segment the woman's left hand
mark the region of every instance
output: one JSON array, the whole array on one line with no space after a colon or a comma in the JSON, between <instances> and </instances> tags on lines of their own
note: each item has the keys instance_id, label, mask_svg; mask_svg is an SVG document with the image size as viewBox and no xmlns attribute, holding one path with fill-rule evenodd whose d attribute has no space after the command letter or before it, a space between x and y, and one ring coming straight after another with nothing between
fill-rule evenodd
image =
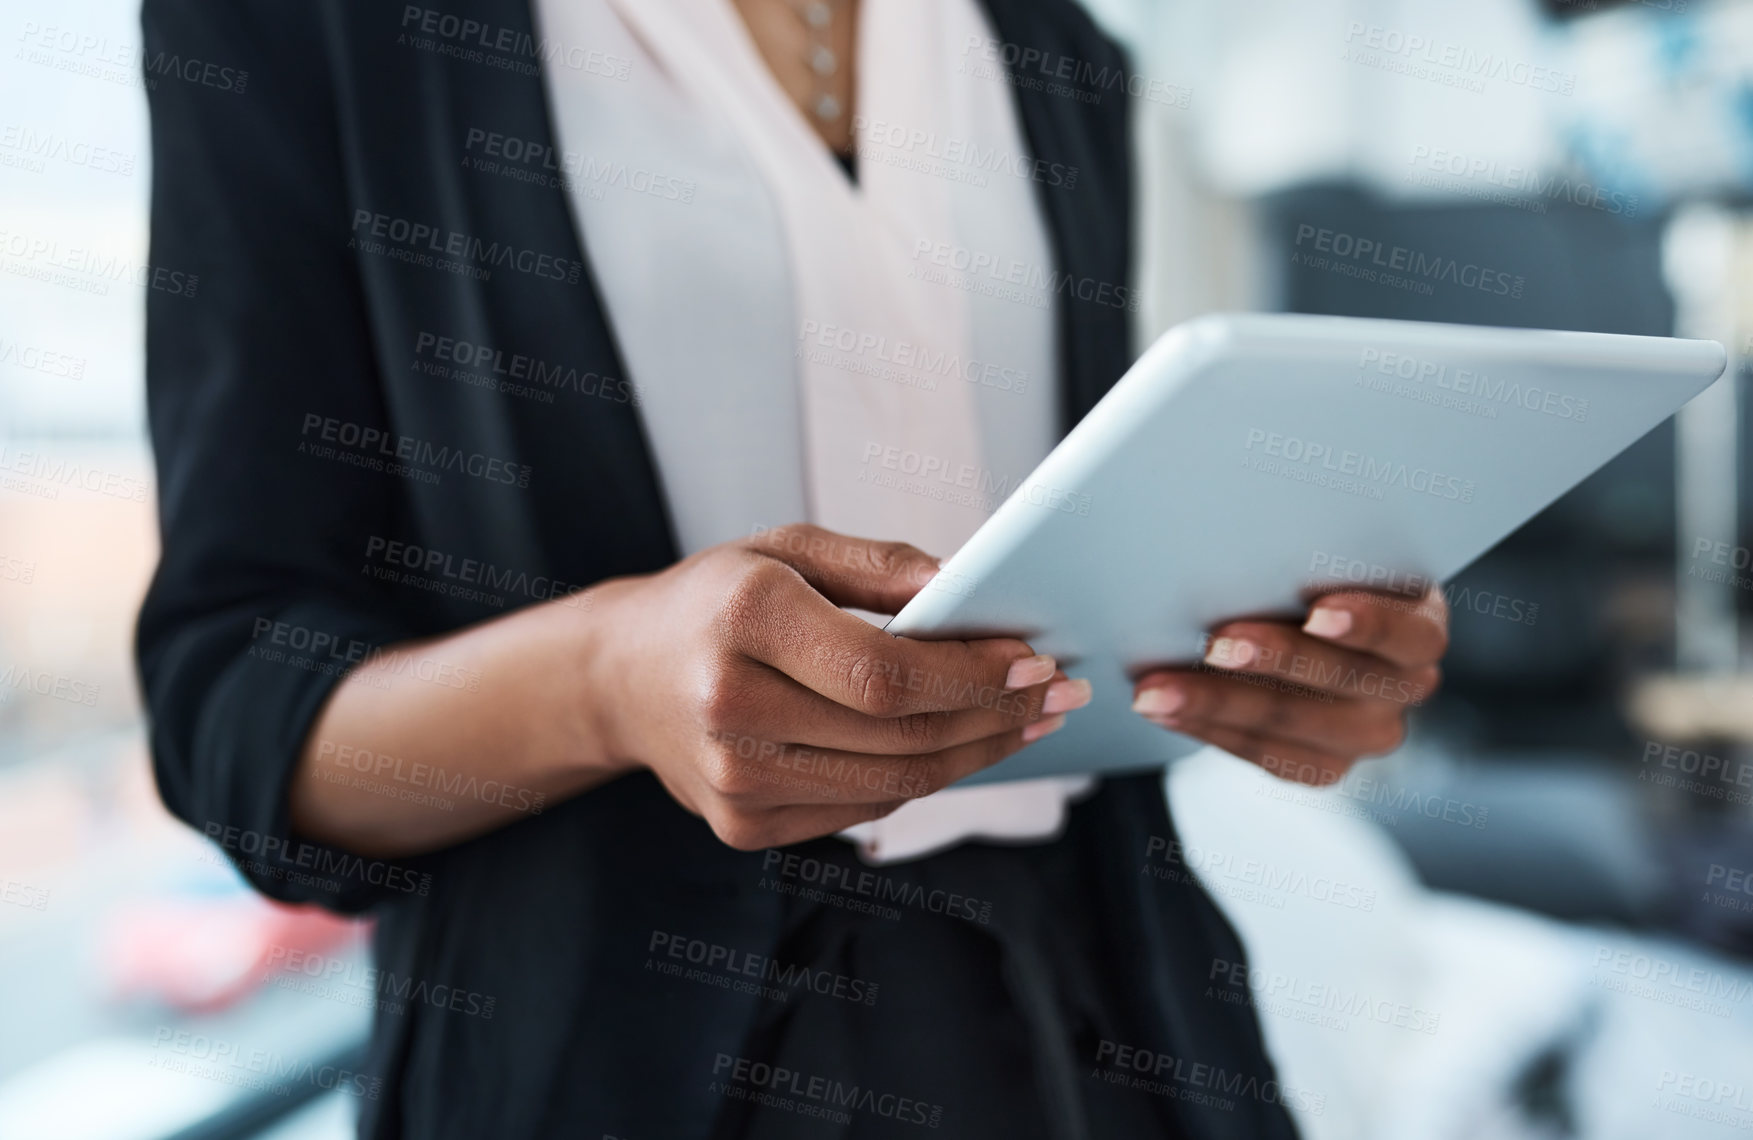
<instances>
[{"instance_id":1,"label":"woman's left hand","mask_svg":"<svg viewBox=\"0 0 1753 1140\"><path fill-rule=\"evenodd\" d=\"M1338 781L1359 758L1391 752L1403 741L1408 711L1428 698L1440 683L1439 662L1448 641L1448 607L1439 589L1432 587L1421 599L1355 590L1318 596L1301 628L1289 622L1235 621L1213 629L1203 662L1189 668L1153 670L1135 682L1134 710L1157 724L1205 741L1290 780L1320 786Z\"/></svg>"}]
</instances>

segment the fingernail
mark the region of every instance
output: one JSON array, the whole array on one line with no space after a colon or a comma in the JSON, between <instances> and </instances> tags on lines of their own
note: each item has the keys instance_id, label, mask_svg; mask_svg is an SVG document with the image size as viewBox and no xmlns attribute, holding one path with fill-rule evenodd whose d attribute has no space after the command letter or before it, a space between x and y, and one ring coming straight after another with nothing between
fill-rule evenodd
<instances>
[{"instance_id":1,"label":"fingernail","mask_svg":"<svg viewBox=\"0 0 1753 1140\"><path fill-rule=\"evenodd\" d=\"M1205 659L1208 664L1228 668L1241 668L1252 662L1257 657L1257 647L1249 641L1224 637L1216 639L1209 648Z\"/></svg>"},{"instance_id":2,"label":"fingernail","mask_svg":"<svg viewBox=\"0 0 1753 1140\"><path fill-rule=\"evenodd\" d=\"M1049 681L1057 670L1057 662L1050 656L1040 654L1015 661L1009 668L1005 684L1007 690L1021 689Z\"/></svg>"},{"instance_id":3,"label":"fingernail","mask_svg":"<svg viewBox=\"0 0 1753 1140\"><path fill-rule=\"evenodd\" d=\"M1086 679L1057 681L1050 685L1046 691L1042 711L1046 714L1056 714L1068 712L1086 706L1092 698L1092 683Z\"/></svg>"},{"instance_id":4,"label":"fingernail","mask_svg":"<svg viewBox=\"0 0 1753 1140\"><path fill-rule=\"evenodd\" d=\"M1039 739L1059 730L1065 724L1065 718L1062 714L1047 717L1025 726L1022 732L1022 739L1024 743L1031 743Z\"/></svg>"},{"instance_id":5,"label":"fingernail","mask_svg":"<svg viewBox=\"0 0 1753 1140\"><path fill-rule=\"evenodd\" d=\"M1332 639L1345 635L1353 626L1353 616L1349 611L1322 607L1318 607L1311 612L1303 627L1303 632L1319 637Z\"/></svg>"},{"instance_id":6,"label":"fingernail","mask_svg":"<svg viewBox=\"0 0 1753 1140\"><path fill-rule=\"evenodd\" d=\"M1185 692L1174 686L1160 686L1145 689L1136 696L1132 706L1134 711L1147 716L1156 717L1167 717L1179 710L1186 702Z\"/></svg>"}]
</instances>

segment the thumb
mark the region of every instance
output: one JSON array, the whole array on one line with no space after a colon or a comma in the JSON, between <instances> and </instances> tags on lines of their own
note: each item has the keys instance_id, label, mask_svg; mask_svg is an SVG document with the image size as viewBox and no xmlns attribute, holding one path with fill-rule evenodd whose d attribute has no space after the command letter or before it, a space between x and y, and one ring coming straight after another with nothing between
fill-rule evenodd
<instances>
[{"instance_id":1,"label":"thumb","mask_svg":"<svg viewBox=\"0 0 1753 1140\"><path fill-rule=\"evenodd\" d=\"M760 532L746 542L751 550L791 566L815 589L837 605L854 607L884 614L896 614L938 571L938 560L908 543L855 538L809 524L793 524Z\"/></svg>"}]
</instances>

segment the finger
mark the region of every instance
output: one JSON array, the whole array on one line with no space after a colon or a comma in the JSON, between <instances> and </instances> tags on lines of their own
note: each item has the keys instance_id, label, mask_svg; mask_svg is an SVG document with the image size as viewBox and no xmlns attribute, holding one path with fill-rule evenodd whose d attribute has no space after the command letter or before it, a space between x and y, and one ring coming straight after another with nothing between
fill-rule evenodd
<instances>
[{"instance_id":1,"label":"finger","mask_svg":"<svg viewBox=\"0 0 1753 1140\"><path fill-rule=\"evenodd\" d=\"M1202 663L1233 675L1252 677L1339 696L1372 698L1413 706L1425 700L1440 677L1434 666L1403 667L1371 654L1344 648L1277 622L1234 622L1217 628Z\"/></svg>"},{"instance_id":2,"label":"finger","mask_svg":"<svg viewBox=\"0 0 1753 1140\"><path fill-rule=\"evenodd\" d=\"M971 742L1037 722L1045 716L1070 712L1089 703L1091 691L1089 680L1071 680L1061 671L1048 683L999 694L992 702L971 709L914 713L896 717L873 717L825 698L767 665L752 664L742 693L748 710L745 718L717 727L772 737L774 725L784 725L782 739L799 746L882 755L924 754Z\"/></svg>"},{"instance_id":3,"label":"finger","mask_svg":"<svg viewBox=\"0 0 1753 1140\"><path fill-rule=\"evenodd\" d=\"M1188 671L1161 671L1141 677L1135 688L1134 711L1182 732L1192 725L1228 728L1342 754L1382 754L1397 749L1404 735L1404 706L1386 701L1335 697L1331 695L1253 684L1238 677Z\"/></svg>"},{"instance_id":4,"label":"finger","mask_svg":"<svg viewBox=\"0 0 1753 1140\"><path fill-rule=\"evenodd\" d=\"M909 544L865 539L840 534L814 525L799 523L767 530L747 541L749 548L792 567L814 588L835 603L885 614L895 614L938 573L939 560Z\"/></svg>"},{"instance_id":5,"label":"finger","mask_svg":"<svg viewBox=\"0 0 1753 1140\"><path fill-rule=\"evenodd\" d=\"M1196 730L1176 729L1213 745L1239 758L1250 762L1283 779L1312 786L1325 786L1338 782L1355 762L1355 758L1222 726L1207 726Z\"/></svg>"},{"instance_id":6,"label":"finger","mask_svg":"<svg viewBox=\"0 0 1753 1140\"><path fill-rule=\"evenodd\" d=\"M1433 586L1420 598L1351 590L1317 597L1302 630L1311 636L1377 656L1403 667L1413 667L1435 664L1446 650L1448 642L1448 606L1441 592Z\"/></svg>"},{"instance_id":7,"label":"finger","mask_svg":"<svg viewBox=\"0 0 1753 1140\"><path fill-rule=\"evenodd\" d=\"M1058 668L1051 658L1035 654L1026 643L1015 639L922 641L892 636L836 606L790 568L773 561L773 570L745 575L742 597L728 602L723 615L731 644L748 658L769 665L825 698L873 717L899 717L918 713L993 707L1005 694L1047 682Z\"/></svg>"},{"instance_id":8,"label":"finger","mask_svg":"<svg viewBox=\"0 0 1753 1140\"><path fill-rule=\"evenodd\" d=\"M835 833L856 825L887 816L918 796L900 798L877 798L866 802L823 805L815 804L790 804L768 808L757 817L763 840L755 846L783 846ZM1023 748L1029 741L1021 739L1024 734L1019 732L993 750L993 757L985 767ZM1060 716L1049 721L1063 721Z\"/></svg>"},{"instance_id":9,"label":"finger","mask_svg":"<svg viewBox=\"0 0 1753 1140\"><path fill-rule=\"evenodd\" d=\"M701 768L715 798L742 811L804 805L845 804L860 805L922 798L1001 761L1064 723L1062 715L1047 718L1028 729L1017 729L933 753L907 756L881 756L791 745L767 745L760 742L716 740L714 757Z\"/></svg>"}]
</instances>

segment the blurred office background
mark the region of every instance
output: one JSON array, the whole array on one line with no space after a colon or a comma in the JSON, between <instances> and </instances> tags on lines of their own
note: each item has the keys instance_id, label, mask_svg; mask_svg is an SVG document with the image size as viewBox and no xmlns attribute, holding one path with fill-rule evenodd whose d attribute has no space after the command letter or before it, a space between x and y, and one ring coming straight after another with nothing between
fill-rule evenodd
<instances>
[{"instance_id":1,"label":"blurred office background","mask_svg":"<svg viewBox=\"0 0 1753 1140\"><path fill-rule=\"evenodd\" d=\"M1213 753L1183 763L1168 780L1190 847L1254 957L1251 993L1309 1137L1715 1137L1753 1130L1753 675L1743 672L1753 589L1753 490L1742 464L1753 312L1753 1L1087 0L1133 52L1141 190L1139 341L1201 311L1243 308L1702 337L1729 345L1730 373L1715 388L1449 585L1454 627L1447 686L1401 751L1320 794L1286 787ZM346 1136L356 1102L324 1074L348 1066L376 1002L359 926L257 900L208 843L165 815L151 787L128 649L133 614L155 557L151 467L144 443L141 362L149 160L135 0L20 0L0 23L0 549L0 1137ZM1388 278L1304 263L1321 231L1489 269L1514 290ZM1351 906L1299 883L1348 883ZM1240 865L1297 871L1265 883Z\"/></svg>"}]
</instances>

